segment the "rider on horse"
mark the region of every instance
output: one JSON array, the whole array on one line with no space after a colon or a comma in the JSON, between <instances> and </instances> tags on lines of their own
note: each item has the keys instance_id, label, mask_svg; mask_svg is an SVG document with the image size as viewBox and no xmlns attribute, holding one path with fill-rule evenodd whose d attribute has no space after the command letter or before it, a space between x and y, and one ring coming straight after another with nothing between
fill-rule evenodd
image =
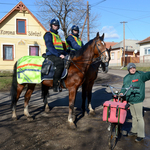
<instances>
[{"instance_id":1,"label":"rider on horse","mask_svg":"<svg viewBox=\"0 0 150 150\"><path fill-rule=\"evenodd\" d=\"M79 27L77 25L73 25L71 29L71 33L66 39L66 44L67 52L71 54L69 55L73 55L75 51L79 50L83 45L83 43L79 37Z\"/></svg>"},{"instance_id":2,"label":"rider on horse","mask_svg":"<svg viewBox=\"0 0 150 150\"><path fill-rule=\"evenodd\" d=\"M64 69L64 60L63 60L66 54L66 52L64 51L62 42L58 34L58 30L60 26L59 21L56 19L52 19L50 22L50 31L46 32L44 36L45 43L46 47L46 52L47 58L51 60L54 64L54 65L56 68L53 79L53 90L54 92L58 92L58 88L61 77L61 75Z\"/></svg>"}]
</instances>

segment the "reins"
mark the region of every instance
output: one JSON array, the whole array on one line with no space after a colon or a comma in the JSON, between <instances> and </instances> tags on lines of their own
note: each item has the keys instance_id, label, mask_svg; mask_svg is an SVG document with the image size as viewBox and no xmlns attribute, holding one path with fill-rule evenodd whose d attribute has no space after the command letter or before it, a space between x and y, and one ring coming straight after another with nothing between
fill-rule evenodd
<instances>
[{"instance_id":1,"label":"reins","mask_svg":"<svg viewBox=\"0 0 150 150\"><path fill-rule=\"evenodd\" d=\"M95 43L93 48L94 50L95 44L98 51L99 55L96 59L97 60L91 63L96 63L101 61L101 55L104 55L102 54L108 50L106 49L105 51L101 52L96 43L96 42L100 40L99 38L99 40L95 40ZM84 75L84 74L80 68L75 64L78 64L74 62L71 58L71 56L68 61L72 62L75 67ZM90 61L88 60L86 60L86 61ZM86 64L89 65L91 64ZM85 60L84 60L84 61L85 61Z\"/></svg>"}]
</instances>

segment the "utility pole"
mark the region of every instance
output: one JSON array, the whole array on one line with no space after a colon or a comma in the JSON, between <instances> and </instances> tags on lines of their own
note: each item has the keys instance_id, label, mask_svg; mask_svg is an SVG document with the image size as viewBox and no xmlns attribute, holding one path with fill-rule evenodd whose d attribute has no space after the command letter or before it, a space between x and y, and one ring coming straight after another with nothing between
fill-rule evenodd
<instances>
[{"instance_id":1,"label":"utility pole","mask_svg":"<svg viewBox=\"0 0 150 150\"><path fill-rule=\"evenodd\" d=\"M81 35L80 33L80 38L82 38L82 36L85 24L86 23L87 15L86 16L83 27L82 28Z\"/></svg>"},{"instance_id":2,"label":"utility pole","mask_svg":"<svg viewBox=\"0 0 150 150\"><path fill-rule=\"evenodd\" d=\"M89 2L87 0L87 32L88 40L87 38L88 42L90 40L89 33Z\"/></svg>"},{"instance_id":3,"label":"utility pole","mask_svg":"<svg viewBox=\"0 0 150 150\"><path fill-rule=\"evenodd\" d=\"M128 23L124 21L119 23L123 23L123 67L125 67L125 23Z\"/></svg>"}]
</instances>

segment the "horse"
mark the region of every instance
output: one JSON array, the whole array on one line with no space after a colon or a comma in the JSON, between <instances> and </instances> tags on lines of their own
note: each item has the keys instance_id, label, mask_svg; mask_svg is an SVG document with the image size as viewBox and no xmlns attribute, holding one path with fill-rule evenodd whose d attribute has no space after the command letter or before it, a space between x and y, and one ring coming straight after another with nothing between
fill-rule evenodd
<instances>
[{"instance_id":1,"label":"horse","mask_svg":"<svg viewBox=\"0 0 150 150\"><path fill-rule=\"evenodd\" d=\"M82 84L83 83L85 74L93 60L93 59L98 58L104 63L107 58L106 49L106 45L103 40L104 38L104 32L102 36L99 36L99 32L98 31L96 37L91 40L83 46L80 50L75 53L74 57L70 58L70 65L68 69L68 73L66 77L63 79L65 84L65 88L67 88L69 92L69 108L68 121L70 126L75 126L73 118L74 118L74 107L76 95L78 89ZM27 83L23 84L19 84L17 81L17 72L16 74L17 66L17 61L14 66L12 86L11 91L11 98L12 104L11 102L12 112L12 117L15 121L17 119L16 110L16 105L20 95L26 84L28 86L24 97L25 101L24 102L24 115L27 116L27 119L32 117L29 113L28 109L28 105L31 95L33 92L36 84ZM43 82L42 80L43 90L43 99L45 111L49 111L48 100L47 102L49 88L53 86L53 80L44 80ZM63 84L62 86L61 84L62 88L64 88Z\"/></svg>"},{"instance_id":2,"label":"horse","mask_svg":"<svg viewBox=\"0 0 150 150\"><path fill-rule=\"evenodd\" d=\"M87 106L89 110L89 115L93 115L91 116L95 115L95 112L93 108L92 107L91 102L92 94L92 90L94 82L97 77L99 69L100 64L102 68L102 70L105 74L106 72L107 74L109 62L111 58L110 56L111 46L108 50L107 48L108 55L108 59L107 62L103 63L100 59L100 61L95 61L90 65L88 70L85 76L85 80L83 84L82 85L82 107L81 105L82 111L83 116L85 112L85 108L86 96L88 101L87 103Z\"/></svg>"}]
</instances>

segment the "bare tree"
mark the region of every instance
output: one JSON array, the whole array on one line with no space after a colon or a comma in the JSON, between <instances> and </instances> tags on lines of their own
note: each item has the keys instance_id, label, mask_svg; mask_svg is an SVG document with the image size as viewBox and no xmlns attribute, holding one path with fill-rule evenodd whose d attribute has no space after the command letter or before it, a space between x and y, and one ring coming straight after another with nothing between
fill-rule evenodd
<instances>
[{"instance_id":1,"label":"bare tree","mask_svg":"<svg viewBox=\"0 0 150 150\"><path fill-rule=\"evenodd\" d=\"M61 28L60 28L63 32L65 38L68 36L71 26L74 24L78 25L81 28L83 24L85 16L86 16L86 5L83 0L36 0L35 4L38 6L38 9L40 13L38 13L39 16L42 20L42 22L47 28L49 24L48 22L52 19L54 18L58 18L60 22L61 26Z\"/></svg>"}]
</instances>

